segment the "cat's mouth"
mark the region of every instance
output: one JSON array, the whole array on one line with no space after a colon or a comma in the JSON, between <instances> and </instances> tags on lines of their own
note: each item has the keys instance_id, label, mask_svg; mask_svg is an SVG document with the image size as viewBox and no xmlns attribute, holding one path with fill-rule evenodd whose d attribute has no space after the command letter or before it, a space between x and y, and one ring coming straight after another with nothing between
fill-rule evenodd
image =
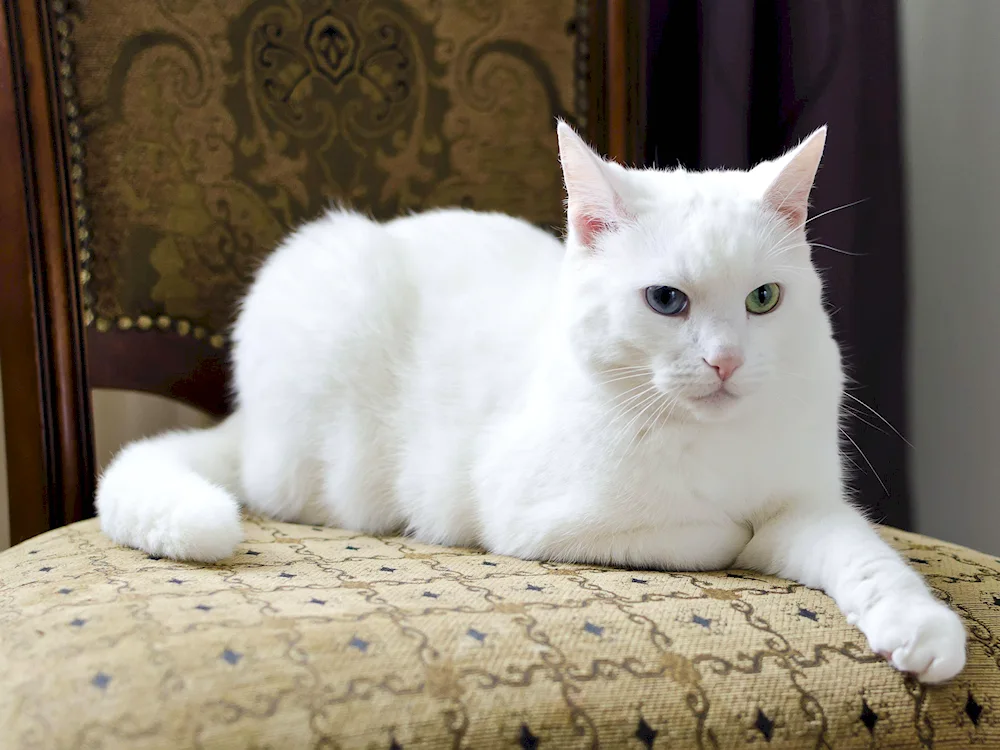
<instances>
[{"instance_id":1,"label":"cat's mouth","mask_svg":"<svg viewBox=\"0 0 1000 750\"><path fill-rule=\"evenodd\" d=\"M691 401L700 405L713 406L721 406L732 402L738 399L737 395L727 389L725 385L719 385L715 390L700 396L694 396L690 398Z\"/></svg>"}]
</instances>

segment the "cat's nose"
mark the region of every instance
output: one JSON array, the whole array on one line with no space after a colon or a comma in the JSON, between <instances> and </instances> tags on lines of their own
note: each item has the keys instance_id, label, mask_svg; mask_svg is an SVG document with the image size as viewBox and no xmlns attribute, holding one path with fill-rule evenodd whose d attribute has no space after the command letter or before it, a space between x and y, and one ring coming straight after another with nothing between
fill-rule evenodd
<instances>
[{"instance_id":1,"label":"cat's nose","mask_svg":"<svg viewBox=\"0 0 1000 750\"><path fill-rule=\"evenodd\" d=\"M727 381L738 368L745 362L742 353L732 351L728 351L707 358L703 358L707 365L715 370L720 380L723 382Z\"/></svg>"}]
</instances>

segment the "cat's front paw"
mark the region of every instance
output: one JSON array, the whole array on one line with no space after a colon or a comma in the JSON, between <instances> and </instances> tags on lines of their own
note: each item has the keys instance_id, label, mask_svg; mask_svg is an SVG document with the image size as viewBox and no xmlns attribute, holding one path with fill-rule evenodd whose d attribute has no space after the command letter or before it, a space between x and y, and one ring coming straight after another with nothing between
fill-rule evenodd
<instances>
[{"instance_id":1,"label":"cat's front paw","mask_svg":"<svg viewBox=\"0 0 1000 750\"><path fill-rule=\"evenodd\" d=\"M910 597L885 597L857 620L857 625L866 636L872 649L886 658L896 669L916 675L922 683L937 683L950 679L959 673L964 666L966 657L965 649L966 633L962 621L951 609L930 597L921 595Z\"/></svg>"}]
</instances>

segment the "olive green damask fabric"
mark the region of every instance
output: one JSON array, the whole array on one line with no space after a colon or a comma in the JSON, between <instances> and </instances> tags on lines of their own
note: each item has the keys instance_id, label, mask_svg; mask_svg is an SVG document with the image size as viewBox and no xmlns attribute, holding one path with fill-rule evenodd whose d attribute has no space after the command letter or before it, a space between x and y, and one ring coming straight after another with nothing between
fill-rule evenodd
<instances>
[{"instance_id":1,"label":"olive green damask fabric","mask_svg":"<svg viewBox=\"0 0 1000 750\"><path fill-rule=\"evenodd\" d=\"M111 546L91 520L44 534L0 555L0 747L13 750L243 748L471 748L1000 748L1000 561L966 549L886 528L883 533L962 616L970 632L969 665L954 682L927 688L886 666L821 592L749 572L665 573L534 562L335 530L251 519L246 539L232 559L215 566L186 565Z\"/></svg>"},{"instance_id":2,"label":"olive green damask fabric","mask_svg":"<svg viewBox=\"0 0 1000 750\"><path fill-rule=\"evenodd\" d=\"M587 3L576 0L230 0L85 0L67 5L55 0L70 132L74 137L74 191L82 233L86 321L99 327L171 327L180 318L203 335L224 333L236 300L259 261L287 231L339 201L384 219L410 209L455 205L506 211L547 227L562 226L562 194L553 122L558 115L581 124L588 97L585 75Z\"/></svg>"}]
</instances>

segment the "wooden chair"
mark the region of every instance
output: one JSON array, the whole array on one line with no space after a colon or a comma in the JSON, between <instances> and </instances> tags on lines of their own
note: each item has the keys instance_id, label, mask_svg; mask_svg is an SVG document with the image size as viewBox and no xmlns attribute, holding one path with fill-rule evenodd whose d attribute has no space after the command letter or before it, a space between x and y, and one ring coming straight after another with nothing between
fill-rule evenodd
<instances>
[{"instance_id":1,"label":"wooden chair","mask_svg":"<svg viewBox=\"0 0 1000 750\"><path fill-rule=\"evenodd\" d=\"M228 411L226 344L231 310L259 260L288 229L339 199L383 217L411 208L451 204L506 210L557 230L564 217L553 126L556 115L572 120L605 153L630 163L643 161L643 18L641 0L114 0L5 0L0 26L0 345L13 547L0 555L0 748L184 748L691 747L999 747L1000 562L970 550L886 528L884 534L964 617L971 633L968 668L951 684L931 690L888 668L822 592L744 571L667 573L533 562L319 527L246 519L246 539L231 558L216 565L187 565L111 545L91 518L95 475L89 388L124 388L170 396L220 416Z\"/></svg>"},{"instance_id":2,"label":"wooden chair","mask_svg":"<svg viewBox=\"0 0 1000 750\"><path fill-rule=\"evenodd\" d=\"M231 312L256 263L290 227L339 199L383 217L404 209L456 203L511 212L555 228L560 225L562 192L555 155L554 117L576 122L603 151L632 163L642 159L643 13L641 1L553 0L466 8L415 2L271 3L186 15L150 2L131 3L127 12L110 0L76 4L15 0L5 5L0 62L0 159L9 172L0 185L0 340L9 473L11 536L14 543L93 514L94 462L89 388L129 389L170 396L220 416L228 411L226 341Z\"/></svg>"}]
</instances>

